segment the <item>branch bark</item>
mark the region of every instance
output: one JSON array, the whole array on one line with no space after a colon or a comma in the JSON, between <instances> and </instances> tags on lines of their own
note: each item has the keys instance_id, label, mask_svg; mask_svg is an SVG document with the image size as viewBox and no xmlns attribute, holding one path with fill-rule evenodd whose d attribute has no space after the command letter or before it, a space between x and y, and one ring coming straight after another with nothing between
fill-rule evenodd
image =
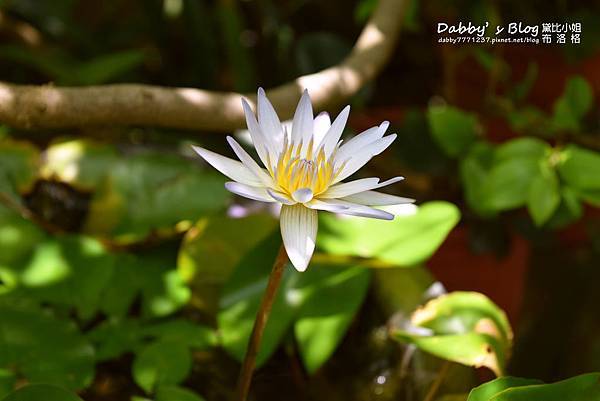
<instances>
[{"instance_id":1,"label":"branch bark","mask_svg":"<svg viewBox=\"0 0 600 401\"><path fill-rule=\"evenodd\" d=\"M253 102L256 95L228 92L215 92L191 88L171 88L147 85L127 84L81 87L56 87L50 84L41 86L21 85L0 82L0 123L23 129L81 127L85 126L122 125L150 126L226 132L246 126L239 97L244 96ZM281 118L286 119L292 116L296 104L304 88L309 89L315 110L327 110L337 105L354 94L381 71L393 52L399 33L407 0L380 0L371 17L347 58L339 64L316 73L299 77L293 81L267 91L269 96Z\"/></svg>"}]
</instances>

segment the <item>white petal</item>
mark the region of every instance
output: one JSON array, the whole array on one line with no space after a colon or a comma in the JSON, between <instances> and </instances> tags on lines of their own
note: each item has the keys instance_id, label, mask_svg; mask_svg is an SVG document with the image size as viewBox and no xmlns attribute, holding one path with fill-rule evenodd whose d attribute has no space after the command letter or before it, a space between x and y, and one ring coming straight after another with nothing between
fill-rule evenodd
<instances>
[{"instance_id":1,"label":"white petal","mask_svg":"<svg viewBox=\"0 0 600 401\"><path fill-rule=\"evenodd\" d=\"M407 204L412 203L416 200L409 198L401 197L393 195L378 192L374 191L366 191L350 195L340 199L363 205L374 206L381 206L392 205Z\"/></svg>"},{"instance_id":2,"label":"white petal","mask_svg":"<svg viewBox=\"0 0 600 401\"><path fill-rule=\"evenodd\" d=\"M292 205L296 203L298 203L292 199L286 194L282 192L272 189L268 188L267 191L272 198L281 203L285 205Z\"/></svg>"},{"instance_id":3,"label":"white petal","mask_svg":"<svg viewBox=\"0 0 600 401\"><path fill-rule=\"evenodd\" d=\"M354 216L366 217L387 220L393 220L394 216L393 214L386 212L382 210L376 209L363 205L353 203L337 199L325 199L321 201L332 205L344 206L345 208L338 210L331 210L336 213L351 215Z\"/></svg>"},{"instance_id":4,"label":"white petal","mask_svg":"<svg viewBox=\"0 0 600 401\"><path fill-rule=\"evenodd\" d=\"M314 140L314 146L315 148L319 146L327 133L331 127L331 122L329 114L326 112L320 112L314 120L314 132L313 136Z\"/></svg>"},{"instance_id":5,"label":"white petal","mask_svg":"<svg viewBox=\"0 0 600 401\"><path fill-rule=\"evenodd\" d=\"M353 194L387 186L405 179L399 176L380 183L378 178L369 178L361 179L345 183L341 183L332 186L319 196L322 198L342 198Z\"/></svg>"},{"instance_id":6,"label":"white petal","mask_svg":"<svg viewBox=\"0 0 600 401\"><path fill-rule=\"evenodd\" d=\"M236 182L226 182L225 185L226 189L235 194L251 199L271 203L275 200L272 198L264 187L256 187L250 186Z\"/></svg>"},{"instance_id":7,"label":"white petal","mask_svg":"<svg viewBox=\"0 0 600 401\"><path fill-rule=\"evenodd\" d=\"M349 105L342 110L332 124L323 141L323 145L325 154L329 157L335 148L340 139L346 124L349 115L350 109Z\"/></svg>"},{"instance_id":8,"label":"white petal","mask_svg":"<svg viewBox=\"0 0 600 401\"><path fill-rule=\"evenodd\" d=\"M260 167L252 157L243 149L235 139L230 136L227 136L227 140L230 145L235 153L245 166L257 176L261 181L264 185L271 186L273 185L273 181L270 175L264 169Z\"/></svg>"},{"instance_id":9,"label":"white petal","mask_svg":"<svg viewBox=\"0 0 600 401\"><path fill-rule=\"evenodd\" d=\"M302 205L298 205L288 206L284 205L281 210L280 220L280 224L283 241L287 254L291 262L298 271L305 271L308 265L314 251L318 224L317 211L307 208Z\"/></svg>"},{"instance_id":10,"label":"white petal","mask_svg":"<svg viewBox=\"0 0 600 401\"><path fill-rule=\"evenodd\" d=\"M292 143L296 144L302 142L305 148L313 134L313 113L311 101L307 90L304 90L294 115L291 135Z\"/></svg>"},{"instance_id":11,"label":"white petal","mask_svg":"<svg viewBox=\"0 0 600 401\"><path fill-rule=\"evenodd\" d=\"M267 155L270 153L270 149L265 139L262 131L250 106L246 100L242 98L242 103L245 115L247 126L255 148L261 160L266 167L268 164L268 159Z\"/></svg>"},{"instance_id":12,"label":"white petal","mask_svg":"<svg viewBox=\"0 0 600 401\"><path fill-rule=\"evenodd\" d=\"M292 197L296 202L303 203L310 202L308 201L312 200L313 196L314 195L312 190L308 188L302 188L297 190L292 193Z\"/></svg>"},{"instance_id":13,"label":"white petal","mask_svg":"<svg viewBox=\"0 0 600 401\"><path fill-rule=\"evenodd\" d=\"M282 147L284 131L282 125L278 116L272 105L268 99L263 88L258 88L257 105L258 122L264 135L265 139L275 145L273 148L276 151L280 151Z\"/></svg>"},{"instance_id":14,"label":"white petal","mask_svg":"<svg viewBox=\"0 0 600 401\"><path fill-rule=\"evenodd\" d=\"M196 146L192 146L195 151L207 162L220 172L231 179L251 186L261 186L263 185L256 175L251 172L245 165L240 162L223 156L203 148Z\"/></svg>"},{"instance_id":15,"label":"white petal","mask_svg":"<svg viewBox=\"0 0 600 401\"><path fill-rule=\"evenodd\" d=\"M395 140L397 136L396 134L392 134L378 140L362 149L357 151L355 155L349 158L343 170L336 178L333 183L336 183L344 179L353 174L366 164L372 157L381 153Z\"/></svg>"},{"instance_id":16,"label":"white petal","mask_svg":"<svg viewBox=\"0 0 600 401\"><path fill-rule=\"evenodd\" d=\"M356 152L361 150L382 137L389 126L389 122L385 121L379 126L370 128L366 130L345 142L343 146L340 147L336 155L340 160L344 160L355 154Z\"/></svg>"},{"instance_id":17,"label":"white petal","mask_svg":"<svg viewBox=\"0 0 600 401\"><path fill-rule=\"evenodd\" d=\"M379 182L379 178L366 178L344 183L340 183L332 186L319 196L319 198L339 198L359 192L362 192L373 188L377 186Z\"/></svg>"},{"instance_id":18,"label":"white petal","mask_svg":"<svg viewBox=\"0 0 600 401\"><path fill-rule=\"evenodd\" d=\"M327 201L322 201L318 199L314 199L304 205L312 209L321 210L338 213L345 209L348 209L348 207L344 205L331 203Z\"/></svg>"}]
</instances>

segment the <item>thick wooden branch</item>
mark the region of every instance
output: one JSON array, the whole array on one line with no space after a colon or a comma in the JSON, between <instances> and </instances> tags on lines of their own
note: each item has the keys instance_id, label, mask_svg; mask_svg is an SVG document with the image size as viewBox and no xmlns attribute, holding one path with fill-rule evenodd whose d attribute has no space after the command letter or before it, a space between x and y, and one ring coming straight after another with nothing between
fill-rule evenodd
<instances>
[{"instance_id":1,"label":"thick wooden branch","mask_svg":"<svg viewBox=\"0 0 600 401\"><path fill-rule=\"evenodd\" d=\"M172 128L220 131L225 132L245 126L240 97L245 96L252 101L256 98L254 94L245 95L229 92L215 92L190 88L171 88L147 85L127 84L81 87L67 87L19 85L0 82L0 123L24 129L119 125L155 126ZM282 118L290 118L304 87L309 90L316 110L326 110L342 102L354 94L382 70L394 49L403 19L406 0L381 0L359 37L352 51L344 61L337 65L313 74L302 76L291 82L267 91L268 96Z\"/></svg>"}]
</instances>

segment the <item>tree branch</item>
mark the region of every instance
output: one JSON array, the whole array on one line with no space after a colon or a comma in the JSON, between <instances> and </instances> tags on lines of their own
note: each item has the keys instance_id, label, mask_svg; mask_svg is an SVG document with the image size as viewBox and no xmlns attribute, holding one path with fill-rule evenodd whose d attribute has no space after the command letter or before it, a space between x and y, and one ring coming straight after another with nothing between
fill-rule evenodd
<instances>
[{"instance_id":1,"label":"tree branch","mask_svg":"<svg viewBox=\"0 0 600 401\"><path fill-rule=\"evenodd\" d=\"M81 87L66 87L19 85L0 82L0 123L23 129L48 128L60 128L111 125L133 125L220 131L229 131L245 126L239 93L225 92L215 92L190 88L170 88L150 85L128 84ZM283 119L290 118L304 88L309 89L315 110L325 110L337 105L354 94L381 71L393 52L403 18L406 0L380 0L369 21L361 33L351 53L340 64L313 74L302 76L288 83L269 90L268 95ZM256 95L243 95L253 101Z\"/></svg>"}]
</instances>

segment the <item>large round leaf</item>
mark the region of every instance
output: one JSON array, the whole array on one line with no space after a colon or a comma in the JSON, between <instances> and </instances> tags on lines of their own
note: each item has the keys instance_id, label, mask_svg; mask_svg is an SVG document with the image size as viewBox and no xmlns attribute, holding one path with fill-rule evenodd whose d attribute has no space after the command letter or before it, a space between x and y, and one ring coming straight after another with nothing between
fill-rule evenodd
<instances>
[{"instance_id":1,"label":"large round leaf","mask_svg":"<svg viewBox=\"0 0 600 401\"><path fill-rule=\"evenodd\" d=\"M441 201L435 201L420 205L414 214L403 216L396 216L393 221L387 221L357 217L341 217L328 213L321 213L319 234L317 242L321 249L333 254L350 255L368 258L375 258L388 263L392 266L412 266L423 262L429 258L441 244L452 228L456 225L460 218L460 213L457 207L450 203Z\"/></svg>"}]
</instances>

